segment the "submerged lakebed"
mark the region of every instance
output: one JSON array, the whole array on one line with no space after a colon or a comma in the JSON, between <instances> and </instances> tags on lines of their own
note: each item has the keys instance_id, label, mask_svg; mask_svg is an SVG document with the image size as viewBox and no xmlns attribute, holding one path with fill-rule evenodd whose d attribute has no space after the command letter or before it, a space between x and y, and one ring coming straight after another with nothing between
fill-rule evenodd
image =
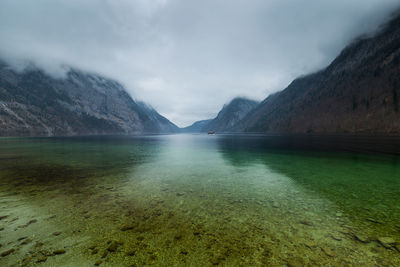
<instances>
[{"instance_id":1,"label":"submerged lakebed","mask_svg":"<svg viewBox=\"0 0 400 267\"><path fill-rule=\"evenodd\" d=\"M15 138L0 138L0 266L144 266L320 266L400 266L400 138L353 137L189 135L178 135L127 137Z\"/></svg>"}]
</instances>

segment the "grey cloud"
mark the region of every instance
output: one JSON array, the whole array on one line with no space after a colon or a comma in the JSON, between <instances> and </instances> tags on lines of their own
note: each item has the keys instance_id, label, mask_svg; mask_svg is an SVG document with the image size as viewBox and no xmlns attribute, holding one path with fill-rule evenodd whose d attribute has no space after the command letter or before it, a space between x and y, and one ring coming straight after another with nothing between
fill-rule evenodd
<instances>
[{"instance_id":1,"label":"grey cloud","mask_svg":"<svg viewBox=\"0 0 400 267\"><path fill-rule=\"evenodd\" d=\"M65 69L59 66L68 65L99 73L121 81L135 98L148 102L164 115L181 126L215 115L222 105L238 94L261 100L270 93L282 89L296 76L324 67L339 53L341 49L357 35L375 30L399 5L398 0L340 0L332 1L310 0L306 1L294 0L255 0L251 1L239 0L224 1L218 0L191 1L185 0L34 0L1 0L0 5L0 56L10 61L31 60L53 75L62 75Z\"/></svg>"}]
</instances>

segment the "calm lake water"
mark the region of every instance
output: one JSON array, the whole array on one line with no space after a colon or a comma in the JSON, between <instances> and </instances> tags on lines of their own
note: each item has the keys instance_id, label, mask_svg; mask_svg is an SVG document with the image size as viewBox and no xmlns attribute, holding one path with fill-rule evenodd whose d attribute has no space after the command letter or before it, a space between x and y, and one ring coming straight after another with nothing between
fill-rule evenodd
<instances>
[{"instance_id":1,"label":"calm lake water","mask_svg":"<svg viewBox=\"0 0 400 267\"><path fill-rule=\"evenodd\" d=\"M162 136L122 137L36 138L0 138L0 266L92 266L96 263L102 266L214 266L400 266L400 138L290 136L168 135Z\"/></svg>"}]
</instances>

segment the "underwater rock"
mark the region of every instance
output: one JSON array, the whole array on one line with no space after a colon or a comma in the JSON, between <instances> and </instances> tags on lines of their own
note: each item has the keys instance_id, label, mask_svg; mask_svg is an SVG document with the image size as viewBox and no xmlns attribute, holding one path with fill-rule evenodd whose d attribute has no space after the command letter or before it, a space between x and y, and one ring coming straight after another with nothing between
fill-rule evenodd
<instances>
[{"instance_id":1,"label":"underwater rock","mask_svg":"<svg viewBox=\"0 0 400 267\"><path fill-rule=\"evenodd\" d=\"M0 227L0 231L3 231L4 229L4 227Z\"/></svg>"},{"instance_id":2,"label":"underwater rock","mask_svg":"<svg viewBox=\"0 0 400 267\"><path fill-rule=\"evenodd\" d=\"M335 255L335 253L328 247L321 247L321 249L326 255L330 257L334 257Z\"/></svg>"},{"instance_id":3,"label":"underwater rock","mask_svg":"<svg viewBox=\"0 0 400 267\"><path fill-rule=\"evenodd\" d=\"M121 226L120 230L123 231L131 230L133 229L138 225L134 224L129 224Z\"/></svg>"},{"instance_id":4,"label":"underwater rock","mask_svg":"<svg viewBox=\"0 0 400 267\"><path fill-rule=\"evenodd\" d=\"M183 239L183 235L182 234L178 234L174 236L174 240L177 241L179 241Z\"/></svg>"},{"instance_id":5,"label":"underwater rock","mask_svg":"<svg viewBox=\"0 0 400 267\"><path fill-rule=\"evenodd\" d=\"M339 232L345 235L353 235L352 231L353 233L353 231L347 228L344 228L339 231Z\"/></svg>"},{"instance_id":6,"label":"underwater rock","mask_svg":"<svg viewBox=\"0 0 400 267\"><path fill-rule=\"evenodd\" d=\"M52 233L52 235L57 236L61 234L63 232L56 232Z\"/></svg>"},{"instance_id":7,"label":"underwater rock","mask_svg":"<svg viewBox=\"0 0 400 267\"><path fill-rule=\"evenodd\" d=\"M151 260L153 261L156 260L157 256L154 252L155 251L152 251L148 252L149 254L150 261Z\"/></svg>"},{"instance_id":8,"label":"underwater rock","mask_svg":"<svg viewBox=\"0 0 400 267\"><path fill-rule=\"evenodd\" d=\"M54 251L53 250L53 254L58 255L66 253L67 252L63 249L58 249Z\"/></svg>"},{"instance_id":9,"label":"underwater rock","mask_svg":"<svg viewBox=\"0 0 400 267\"><path fill-rule=\"evenodd\" d=\"M396 243L395 240L389 237L380 237L376 240L378 240L378 242L386 248L391 248Z\"/></svg>"},{"instance_id":10,"label":"underwater rock","mask_svg":"<svg viewBox=\"0 0 400 267\"><path fill-rule=\"evenodd\" d=\"M120 244L121 246L121 242L117 241L112 241L108 248L106 249L110 252L115 252L118 248Z\"/></svg>"},{"instance_id":11,"label":"underwater rock","mask_svg":"<svg viewBox=\"0 0 400 267\"><path fill-rule=\"evenodd\" d=\"M337 241L341 241L342 239L339 235L333 234L331 234L331 238Z\"/></svg>"},{"instance_id":12,"label":"underwater rock","mask_svg":"<svg viewBox=\"0 0 400 267\"><path fill-rule=\"evenodd\" d=\"M31 243L32 241L32 240L28 238L29 239L25 239L21 244L21 245L25 245Z\"/></svg>"},{"instance_id":13,"label":"underwater rock","mask_svg":"<svg viewBox=\"0 0 400 267\"><path fill-rule=\"evenodd\" d=\"M102 255L101 258L106 258L108 254L108 250L105 250Z\"/></svg>"},{"instance_id":14,"label":"underwater rock","mask_svg":"<svg viewBox=\"0 0 400 267\"><path fill-rule=\"evenodd\" d=\"M358 241L362 242L363 243L368 243L370 242L369 238L363 235L359 234L354 234L354 238Z\"/></svg>"},{"instance_id":15,"label":"underwater rock","mask_svg":"<svg viewBox=\"0 0 400 267\"><path fill-rule=\"evenodd\" d=\"M29 222L24 225L21 225L17 227L19 228L24 228L32 224L37 222L37 220L35 219L30 220Z\"/></svg>"},{"instance_id":16,"label":"underwater rock","mask_svg":"<svg viewBox=\"0 0 400 267\"><path fill-rule=\"evenodd\" d=\"M3 257L7 256L14 252L16 250L13 248L11 249L10 249L1 253L0 255Z\"/></svg>"},{"instance_id":17,"label":"underwater rock","mask_svg":"<svg viewBox=\"0 0 400 267\"><path fill-rule=\"evenodd\" d=\"M162 211L158 210L155 211L151 214L156 217L158 217L162 215Z\"/></svg>"},{"instance_id":18,"label":"underwater rock","mask_svg":"<svg viewBox=\"0 0 400 267\"><path fill-rule=\"evenodd\" d=\"M280 208L279 204L275 201L270 201L272 207L275 208Z\"/></svg>"},{"instance_id":19,"label":"underwater rock","mask_svg":"<svg viewBox=\"0 0 400 267\"><path fill-rule=\"evenodd\" d=\"M94 255L98 253L98 249L96 248L92 250L91 254Z\"/></svg>"},{"instance_id":20,"label":"underwater rock","mask_svg":"<svg viewBox=\"0 0 400 267\"><path fill-rule=\"evenodd\" d=\"M28 257L23 259L21 265L22 266L29 266L32 264L30 264L33 258L34 257L30 256Z\"/></svg>"},{"instance_id":21,"label":"underwater rock","mask_svg":"<svg viewBox=\"0 0 400 267\"><path fill-rule=\"evenodd\" d=\"M27 238L27 236L23 237L21 237L16 240L19 241L23 240Z\"/></svg>"},{"instance_id":22,"label":"underwater rock","mask_svg":"<svg viewBox=\"0 0 400 267\"><path fill-rule=\"evenodd\" d=\"M36 242L35 247L36 248L38 248L44 245L42 242Z\"/></svg>"},{"instance_id":23,"label":"underwater rock","mask_svg":"<svg viewBox=\"0 0 400 267\"><path fill-rule=\"evenodd\" d=\"M26 224L29 225L37 222L37 219L33 219L31 220Z\"/></svg>"},{"instance_id":24,"label":"underwater rock","mask_svg":"<svg viewBox=\"0 0 400 267\"><path fill-rule=\"evenodd\" d=\"M125 254L128 256L135 256L136 252L135 250L130 250L132 251L129 251Z\"/></svg>"},{"instance_id":25,"label":"underwater rock","mask_svg":"<svg viewBox=\"0 0 400 267\"><path fill-rule=\"evenodd\" d=\"M40 251L41 254L45 256L51 256L55 255L51 252L47 250L44 250Z\"/></svg>"},{"instance_id":26,"label":"underwater rock","mask_svg":"<svg viewBox=\"0 0 400 267\"><path fill-rule=\"evenodd\" d=\"M5 219L9 217L9 215L2 215L1 217L0 215L0 220L1 220Z\"/></svg>"},{"instance_id":27,"label":"underwater rock","mask_svg":"<svg viewBox=\"0 0 400 267\"><path fill-rule=\"evenodd\" d=\"M383 223L375 219L371 218L366 218L367 221L377 224L381 224Z\"/></svg>"},{"instance_id":28,"label":"underwater rock","mask_svg":"<svg viewBox=\"0 0 400 267\"><path fill-rule=\"evenodd\" d=\"M93 264L96 266L98 266L102 264L102 260L98 260Z\"/></svg>"},{"instance_id":29,"label":"underwater rock","mask_svg":"<svg viewBox=\"0 0 400 267\"><path fill-rule=\"evenodd\" d=\"M176 196L184 196L186 194L182 193L176 193Z\"/></svg>"},{"instance_id":30,"label":"underwater rock","mask_svg":"<svg viewBox=\"0 0 400 267\"><path fill-rule=\"evenodd\" d=\"M304 241L304 245L309 248L312 249L317 246L316 245L314 242L310 241L306 241L305 243Z\"/></svg>"},{"instance_id":31,"label":"underwater rock","mask_svg":"<svg viewBox=\"0 0 400 267\"><path fill-rule=\"evenodd\" d=\"M193 235L198 236L201 234L199 231L195 231L194 230Z\"/></svg>"},{"instance_id":32,"label":"underwater rock","mask_svg":"<svg viewBox=\"0 0 400 267\"><path fill-rule=\"evenodd\" d=\"M313 226L314 224L313 223L308 221L303 220L298 223L308 226Z\"/></svg>"},{"instance_id":33,"label":"underwater rock","mask_svg":"<svg viewBox=\"0 0 400 267\"><path fill-rule=\"evenodd\" d=\"M219 255L220 256L214 256L210 261L212 265L220 265L223 260L224 262L225 258L223 256Z\"/></svg>"},{"instance_id":34,"label":"underwater rock","mask_svg":"<svg viewBox=\"0 0 400 267\"><path fill-rule=\"evenodd\" d=\"M42 256L38 258L37 261L38 262L45 262L47 260L47 256Z\"/></svg>"},{"instance_id":35,"label":"underwater rock","mask_svg":"<svg viewBox=\"0 0 400 267\"><path fill-rule=\"evenodd\" d=\"M290 259L286 260L286 263L288 267L303 267L304 265L304 264L301 258L297 258L295 259Z\"/></svg>"}]
</instances>

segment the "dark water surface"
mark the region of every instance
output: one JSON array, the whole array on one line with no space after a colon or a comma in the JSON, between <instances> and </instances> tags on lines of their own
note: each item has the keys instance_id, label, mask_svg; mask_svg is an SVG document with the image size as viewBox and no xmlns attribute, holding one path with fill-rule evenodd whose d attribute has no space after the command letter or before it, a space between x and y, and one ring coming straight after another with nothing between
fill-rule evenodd
<instances>
[{"instance_id":1,"label":"dark water surface","mask_svg":"<svg viewBox=\"0 0 400 267\"><path fill-rule=\"evenodd\" d=\"M216 266L400 266L400 137L362 137L183 135L134 137L14 138L0 138L0 254L0 266L93 266L96 262L102 266Z\"/></svg>"}]
</instances>

